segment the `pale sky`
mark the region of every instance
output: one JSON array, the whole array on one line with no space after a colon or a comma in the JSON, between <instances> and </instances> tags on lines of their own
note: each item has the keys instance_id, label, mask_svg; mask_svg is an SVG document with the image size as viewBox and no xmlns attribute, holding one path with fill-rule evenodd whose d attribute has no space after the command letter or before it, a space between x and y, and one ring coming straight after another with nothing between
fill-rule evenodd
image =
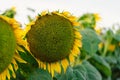
<instances>
[{"instance_id":1,"label":"pale sky","mask_svg":"<svg viewBox=\"0 0 120 80\"><path fill-rule=\"evenodd\" d=\"M32 16L33 17L37 16L36 15L44 10L54 11L57 10L64 11L68 11L72 13L72 14L76 16L80 16L84 14L85 13L99 13L102 18L102 21L99 22L99 26L102 26L107 27L111 26L115 23L120 23L120 0L0 0L0 11L3 11L14 6L16 7L17 13L16 20L22 23L23 25L28 23L27 17L26 17L28 14ZM27 7L35 9L37 11L34 13L26 9L29 8Z\"/></svg>"}]
</instances>

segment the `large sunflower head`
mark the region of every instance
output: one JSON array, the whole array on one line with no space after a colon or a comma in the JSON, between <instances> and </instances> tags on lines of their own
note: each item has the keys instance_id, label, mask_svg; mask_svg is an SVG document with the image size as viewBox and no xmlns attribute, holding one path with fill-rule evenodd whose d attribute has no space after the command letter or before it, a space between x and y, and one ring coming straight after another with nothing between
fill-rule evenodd
<instances>
[{"instance_id":1,"label":"large sunflower head","mask_svg":"<svg viewBox=\"0 0 120 80\"><path fill-rule=\"evenodd\" d=\"M17 70L18 67L16 63L16 59L17 60L23 61L17 56L16 50L17 44L19 42L16 36L20 34L16 34L16 32L20 30L19 25L14 19L11 19L4 16L0 15L0 80L6 80L6 79L10 80L10 76L13 76L15 79L16 75L15 77L15 72L13 71Z\"/></svg>"},{"instance_id":2,"label":"large sunflower head","mask_svg":"<svg viewBox=\"0 0 120 80\"><path fill-rule=\"evenodd\" d=\"M76 30L76 26L79 26L79 23L76 22L76 17L71 15L69 12L63 12L61 13L57 11L53 12L49 12L45 11L46 12L42 12L37 18L37 19L29 24L28 25L26 29L27 34L26 35L29 48L30 51L34 56L37 60L39 64L40 68L47 69L52 75L52 76L54 75L54 71L59 72L61 72L61 67L66 71L67 66L72 63L74 62L75 58L76 57L78 56L80 52L79 48L81 47L81 36L77 29Z\"/></svg>"}]
</instances>

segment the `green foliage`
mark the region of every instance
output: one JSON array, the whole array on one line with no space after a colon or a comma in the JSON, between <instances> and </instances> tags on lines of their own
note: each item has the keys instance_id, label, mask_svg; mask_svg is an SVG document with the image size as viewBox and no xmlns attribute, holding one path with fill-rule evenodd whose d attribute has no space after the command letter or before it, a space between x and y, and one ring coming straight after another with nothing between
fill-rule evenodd
<instances>
[{"instance_id":1,"label":"green foliage","mask_svg":"<svg viewBox=\"0 0 120 80\"><path fill-rule=\"evenodd\" d=\"M120 47L117 47L115 51L116 52L114 52L110 55L105 57L105 60L110 64L112 71L112 75L111 75L113 80L115 80L119 78L120 78L120 73L119 75L120 71Z\"/></svg>"},{"instance_id":2,"label":"green foliage","mask_svg":"<svg viewBox=\"0 0 120 80\"><path fill-rule=\"evenodd\" d=\"M91 58L89 59L90 63L94 65L103 75L108 77L111 76L111 72L112 74L110 66L105 60L103 57L96 54Z\"/></svg>"},{"instance_id":3,"label":"green foliage","mask_svg":"<svg viewBox=\"0 0 120 80\"><path fill-rule=\"evenodd\" d=\"M11 7L13 8L8 9L1 14L5 16L6 16L10 18L14 18L14 17L16 14L15 7Z\"/></svg>"},{"instance_id":4,"label":"green foliage","mask_svg":"<svg viewBox=\"0 0 120 80\"><path fill-rule=\"evenodd\" d=\"M38 67L38 63L37 62L30 52L29 51L28 52L26 48L25 50L25 47L21 45L19 45L24 51L25 52L21 51L18 50L18 52L23 60L27 61L27 64L28 62L31 66Z\"/></svg>"},{"instance_id":5,"label":"green foliage","mask_svg":"<svg viewBox=\"0 0 120 80\"><path fill-rule=\"evenodd\" d=\"M37 68L37 69L33 71L33 72L29 74L28 78L25 80L53 80L51 76L47 71Z\"/></svg>"},{"instance_id":6,"label":"green foliage","mask_svg":"<svg viewBox=\"0 0 120 80\"><path fill-rule=\"evenodd\" d=\"M114 38L116 40L120 42L120 30L117 30L115 35Z\"/></svg>"},{"instance_id":7,"label":"green foliage","mask_svg":"<svg viewBox=\"0 0 120 80\"><path fill-rule=\"evenodd\" d=\"M100 40L96 33L91 29L83 29L85 30L81 30L80 32L82 35L82 43L83 43L82 47L89 55L93 55L98 49L98 45L100 42Z\"/></svg>"},{"instance_id":8,"label":"green foliage","mask_svg":"<svg viewBox=\"0 0 120 80\"><path fill-rule=\"evenodd\" d=\"M60 74L56 75L55 80L102 80L102 78L100 74L95 67L90 64L89 62L85 61L81 64L78 64L73 67L68 67L68 68L65 74Z\"/></svg>"}]
</instances>

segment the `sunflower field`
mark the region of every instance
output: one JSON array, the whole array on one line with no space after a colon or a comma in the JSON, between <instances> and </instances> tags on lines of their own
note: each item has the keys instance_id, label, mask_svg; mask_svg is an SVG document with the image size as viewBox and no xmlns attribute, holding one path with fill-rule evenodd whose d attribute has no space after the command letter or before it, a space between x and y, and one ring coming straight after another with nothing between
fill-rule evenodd
<instances>
[{"instance_id":1,"label":"sunflower field","mask_svg":"<svg viewBox=\"0 0 120 80\"><path fill-rule=\"evenodd\" d=\"M92 13L88 13L84 14L81 16L77 17L69 12L67 11L44 11L38 14L35 18L30 18L32 17L28 16L29 23L25 25L23 30L21 23L16 20L15 18L16 12L14 7L12 8L2 12L0 15L0 80L120 80L120 26L118 25L117 24L118 29L115 29L116 25L115 27L114 24L112 28L100 28L96 25L101 19L102 18L98 15L100 14Z\"/></svg>"}]
</instances>

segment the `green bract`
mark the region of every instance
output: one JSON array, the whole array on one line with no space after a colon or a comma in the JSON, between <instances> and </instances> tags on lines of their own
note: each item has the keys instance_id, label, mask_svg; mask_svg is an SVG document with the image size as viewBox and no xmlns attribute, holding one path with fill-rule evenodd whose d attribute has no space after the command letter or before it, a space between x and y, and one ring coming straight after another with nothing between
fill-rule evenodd
<instances>
[{"instance_id":1,"label":"green bract","mask_svg":"<svg viewBox=\"0 0 120 80\"><path fill-rule=\"evenodd\" d=\"M12 59L15 52L15 49L16 43L13 31L10 24L9 24L4 20L1 18L0 19L0 73L7 68L7 67L10 63Z\"/></svg>"},{"instance_id":2,"label":"green bract","mask_svg":"<svg viewBox=\"0 0 120 80\"><path fill-rule=\"evenodd\" d=\"M36 57L42 61L45 62L54 62L62 59L68 56L69 55L71 50L73 46L72 47L74 40L74 35L73 26L71 22L65 18L61 16L54 14L50 14L52 15L47 15L39 17L38 20L36 20L35 24L32 26L30 30L27 34L27 38L30 48L30 50L34 55Z\"/></svg>"}]
</instances>

